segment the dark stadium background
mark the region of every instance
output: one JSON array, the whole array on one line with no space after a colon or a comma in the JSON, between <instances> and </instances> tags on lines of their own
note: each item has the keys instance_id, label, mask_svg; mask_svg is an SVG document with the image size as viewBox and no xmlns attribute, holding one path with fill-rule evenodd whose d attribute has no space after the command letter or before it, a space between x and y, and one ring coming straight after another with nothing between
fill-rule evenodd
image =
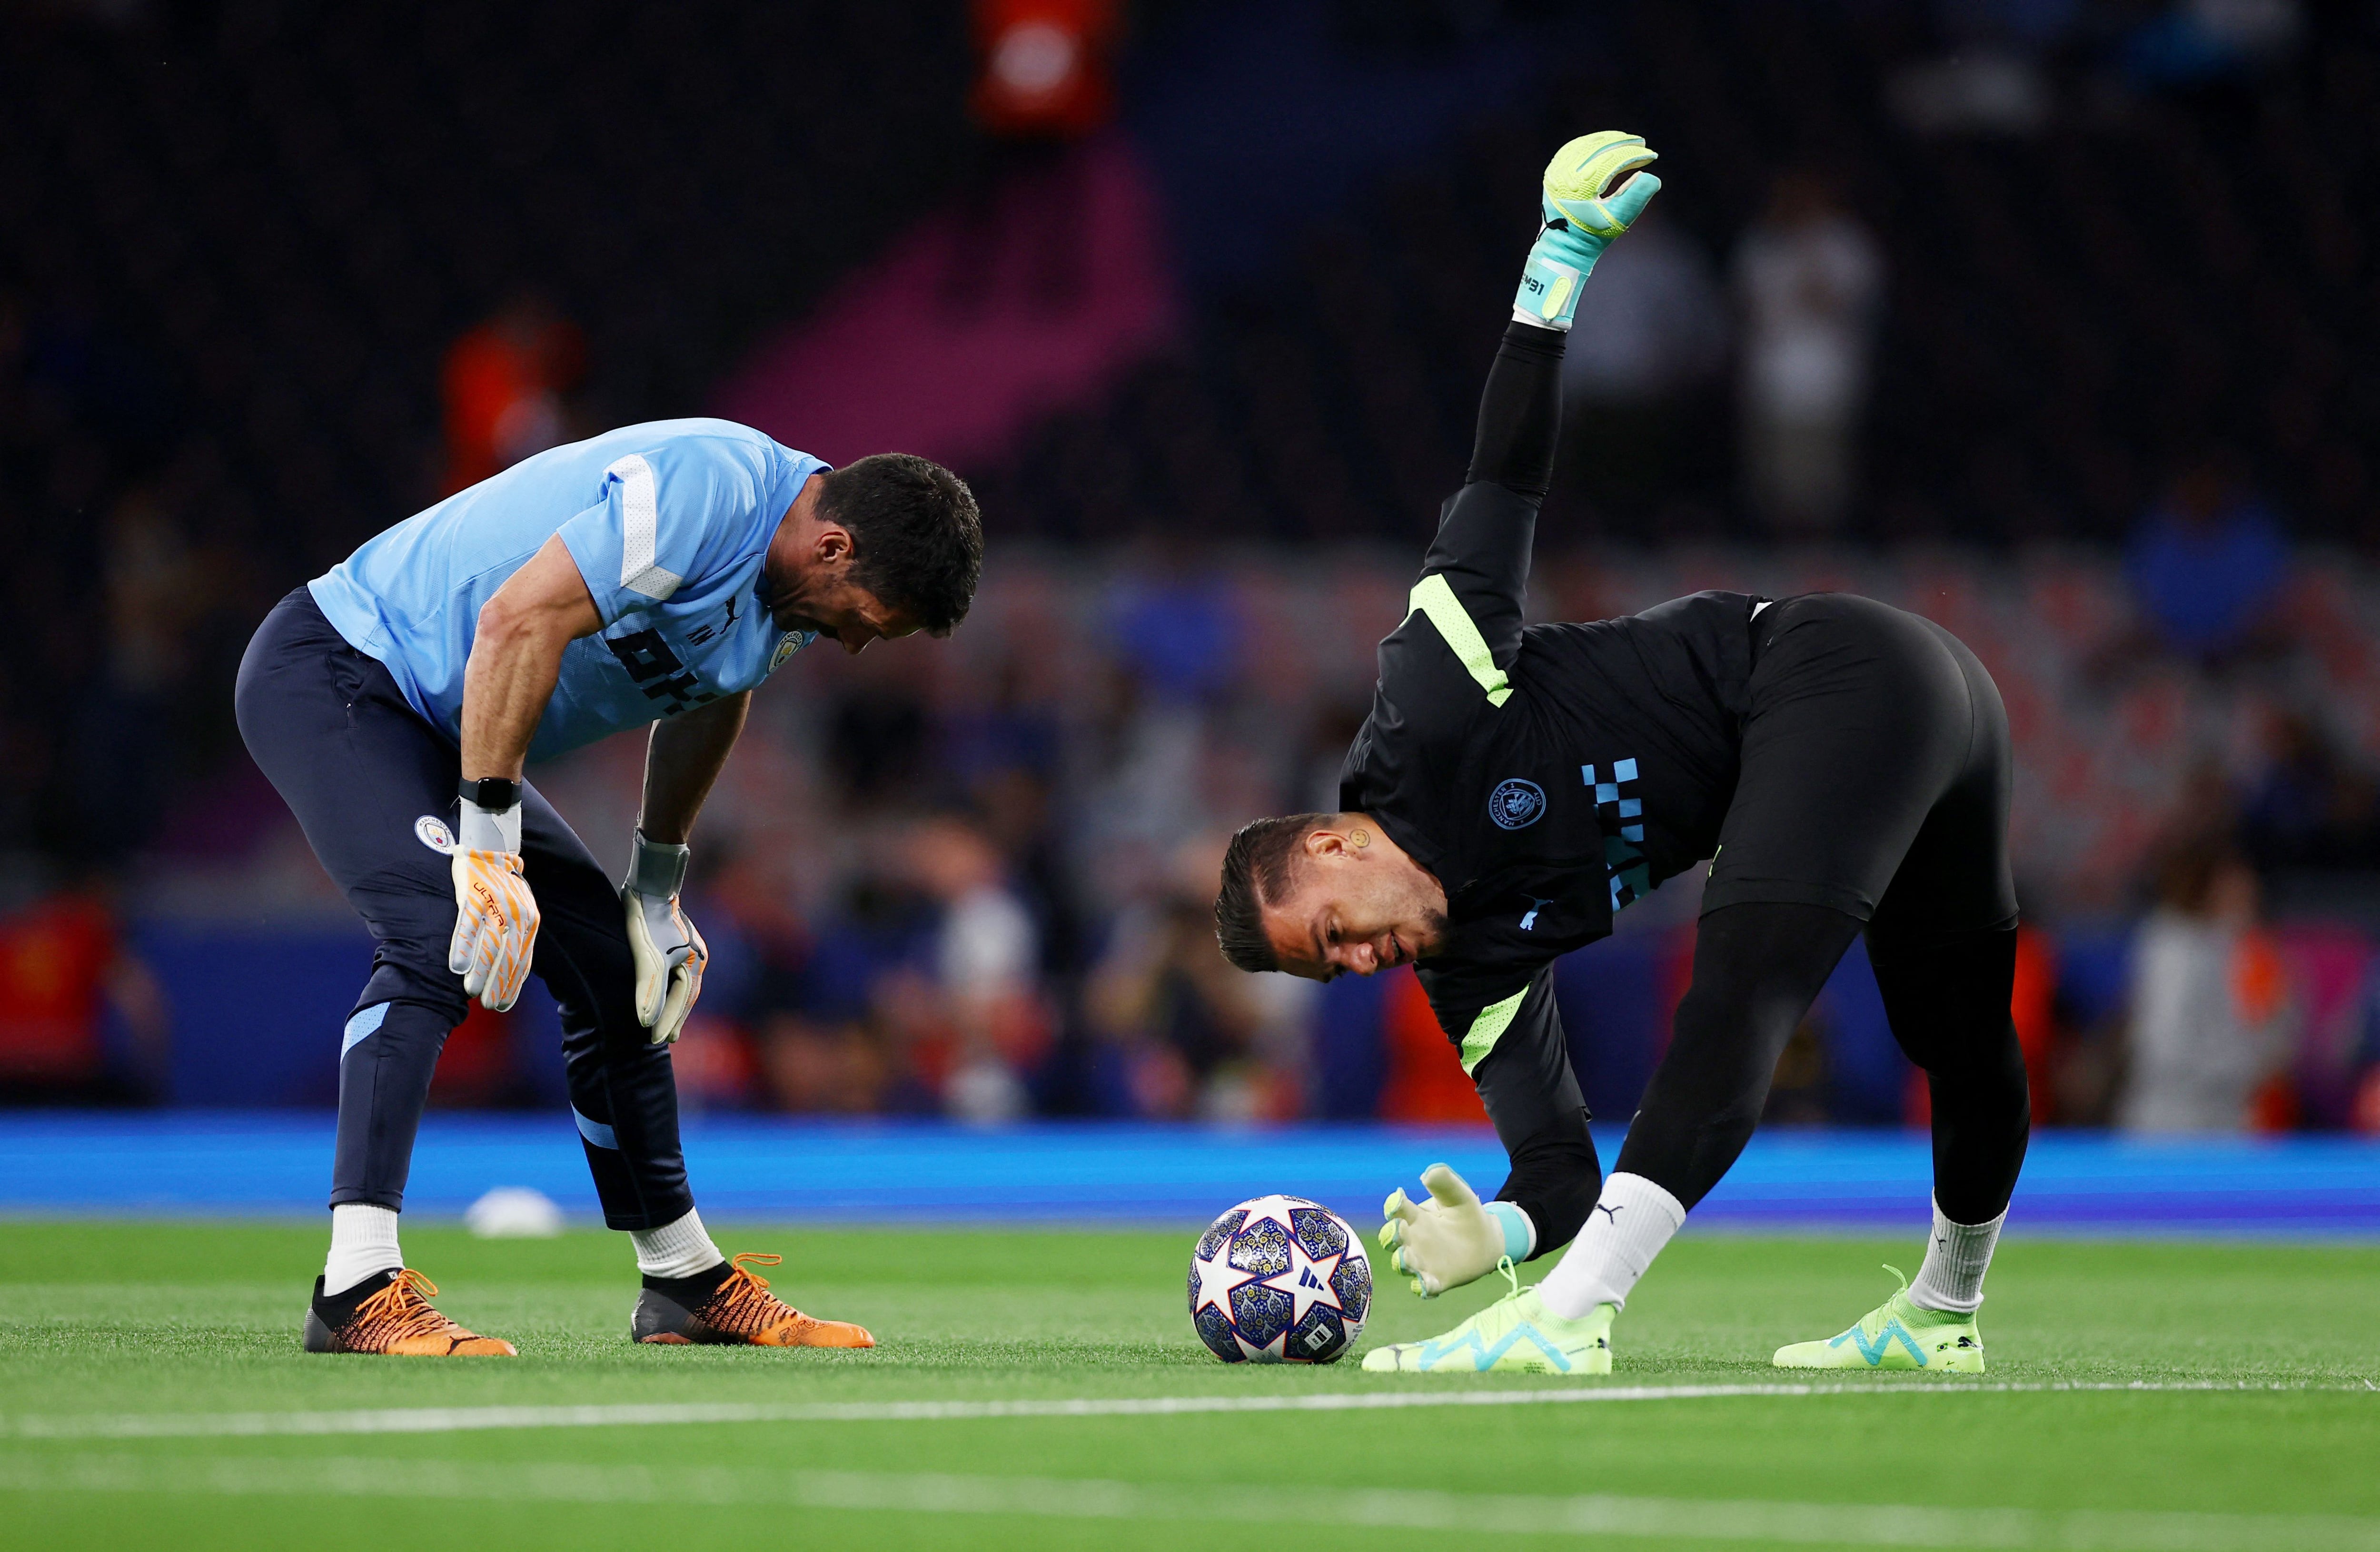
<instances>
[{"instance_id":1,"label":"dark stadium background","mask_svg":"<svg viewBox=\"0 0 2380 1552\"><path fill-rule=\"evenodd\" d=\"M1536 169L1570 134L1625 126L1662 151L1661 226L1705 272L1714 353L1658 401L1580 411L1541 535L1537 610L1579 618L1704 587L1853 587L1932 613L1976 646L2008 694L2021 748L2019 854L2031 926L2019 1003L2043 1118L2075 1126L2176 1124L2145 1091L2159 1040L2198 1039L2232 1085L2191 1127L2380 1131L2380 12L2365 0L2225 7L2138 0L1586 5L1401 0L1273 5L521 5L18 0L0 17L0 506L10 626L0 691L0 1093L22 1104L321 1106L369 947L240 748L229 708L238 653L270 603L503 449L649 418L724 412L832 459L899 444L951 460L980 493L993 555L978 615L957 635L782 673L698 837L693 907L720 960L678 1068L692 1102L721 1111L1459 1122L1477 1111L1405 980L1252 992L1224 973L1199 922L1220 832L1321 794L1439 502L1462 473L1472 406L1529 234ZM1780 522L1746 477L1738 255L1790 177L1828 189L1880 261L1850 496L1821 521ZM1627 1115L1681 987L1694 913L1684 879L1564 969L1563 1000L1597 1114ZM1854 962L1786 1055L1774 1120L1900 1126L1919 1104ZM457 1033L436 1098L455 1108L557 1105L549 1015L534 1004ZM534 773L609 863L625 855L638 751L620 740ZM1002 24L1055 16L1081 50L1060 101L1021 100L998 67ZM2228 1015L2178 1036L2155 1025L2179 976L2230 1000Z\"/></svg>"}]
</instances>

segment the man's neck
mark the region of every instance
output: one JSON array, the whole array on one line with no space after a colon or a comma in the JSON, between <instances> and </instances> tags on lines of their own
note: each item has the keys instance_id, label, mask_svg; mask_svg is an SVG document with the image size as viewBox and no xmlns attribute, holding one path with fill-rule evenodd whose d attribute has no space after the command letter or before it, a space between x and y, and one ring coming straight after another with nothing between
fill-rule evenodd
<instances>
[{"instance_id":1,"label":"man's neck","mask_svg":"<svg viewBox=\"0 0 2380 1552\"><path fill-rule=\"evenodd\" d=\"M780 520L764 554L759 598L774 617L788 608L798 596L807 556L818 522L819 494L824 476L815 473L808 479Z\"/></svg>"}]
</instances>

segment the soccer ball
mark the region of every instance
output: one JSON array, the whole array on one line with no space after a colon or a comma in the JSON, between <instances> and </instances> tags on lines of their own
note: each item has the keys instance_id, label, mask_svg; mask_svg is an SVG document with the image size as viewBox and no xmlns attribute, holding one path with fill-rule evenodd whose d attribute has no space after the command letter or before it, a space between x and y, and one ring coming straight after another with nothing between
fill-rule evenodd
<instances>
[{"instance_id":1,"label":"soccer ball","mask_svg":"<svg viewBox=\"0 0 2380 1552\"><path fill-rule=\"evenodd\" d=\"M1195 1249L1188 1278L1189 1312L1201 1340L1226 1363L1328 1363L1345 1353L1362 1330L1372 1294L1372 1276L1361 1239L1345 1220L1311 1200L1274 1194L1244 1202L1216 1218Z\"/></svg>"}]
</instances>

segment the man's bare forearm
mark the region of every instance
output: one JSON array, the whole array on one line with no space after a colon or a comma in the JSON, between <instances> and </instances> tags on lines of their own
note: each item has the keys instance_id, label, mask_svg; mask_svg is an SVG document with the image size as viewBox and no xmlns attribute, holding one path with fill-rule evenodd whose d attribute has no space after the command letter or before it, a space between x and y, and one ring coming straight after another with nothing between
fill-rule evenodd
<instances>
[{"instance_id":1,"label":"man's bare forearm","mask_svg":"<svg viewBox=\"0 0 2380 1552\"><path fill-rule=\"evenodd\" d=\"M649 841L664 844L685 844L696 818L744 726L751 696L748 691L717 700L697 709L654 724L650 736L639 828Z\"/></svg>"},{"instance_id":2,"label":"man's bare forearm","mask_svg":"<svg viewBox=\"0 0 2380 1552\"><path fill-rule=\"evenodd\" d=\"M562 652L569 638L552 640L523 625L492 631L484 618L467 667L462 727L462 774L468 781L484 778L521 779L527 752L558 680Z\"/></svg>"},{"instance_id":3,"label":"man's bare forearm","mask_svg":"<svg viewBox=\"0 0 2380 1552\"><path fill-rule=\"evenodd\" d=\"M558 680L563 653L572 640L601 629L601 620L567 550L558 537L550 540L499 589L480 611L467 667L461 733L461 773L465 779L520 779L527 753Z\"/></svg>"}]
</instances>

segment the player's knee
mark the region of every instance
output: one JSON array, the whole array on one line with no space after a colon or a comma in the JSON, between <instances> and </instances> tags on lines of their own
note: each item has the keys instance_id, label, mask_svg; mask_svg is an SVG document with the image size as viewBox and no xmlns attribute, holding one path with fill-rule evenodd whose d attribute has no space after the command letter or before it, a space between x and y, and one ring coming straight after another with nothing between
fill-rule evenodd
<instances>
[{"instance_id":1,"label":"player's knee","mask_svg":"<svg viewBox=\"0 0 2380 1552\"><path fill-rule=\"evenodd\" d=\"M358 1000L358 1008L379 1003L399 1003L421 1008L451 1028L463 1021L469 1006L461 977L447 970L443 959L432 964L422 964L419 955L388 953L386 944Z\"/></svg>"}]
</instances>

